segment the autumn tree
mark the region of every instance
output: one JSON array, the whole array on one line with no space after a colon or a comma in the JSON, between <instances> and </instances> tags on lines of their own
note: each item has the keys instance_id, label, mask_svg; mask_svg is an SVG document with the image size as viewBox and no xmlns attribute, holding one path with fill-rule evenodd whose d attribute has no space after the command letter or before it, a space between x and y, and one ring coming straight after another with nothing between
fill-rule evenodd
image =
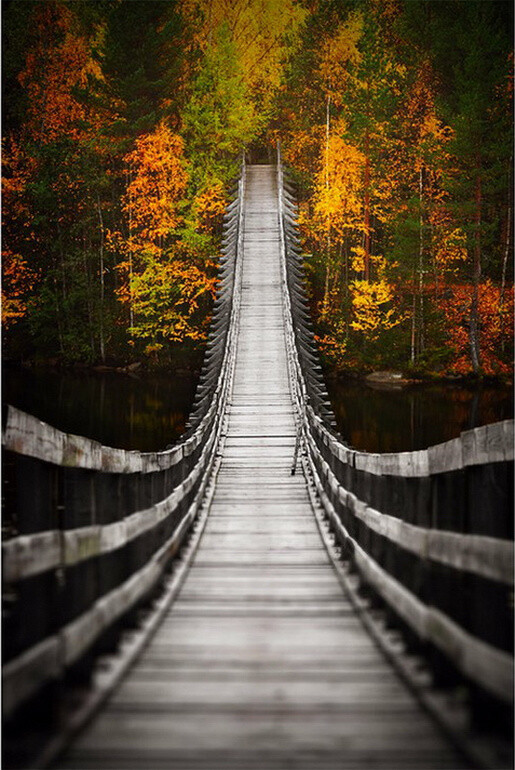
<instances>
[{"instance_id":1,"label":"autumn tree","mask_svg":"<svg viewBox=\"0 0 515 770\"><path fill-rule=\"evenodd\" d=\"M512 372L511 363L507 363L503 354L503 348L506 343L505 328L513 328L513 286L510 287L508 300L505 304L502 315L499 314L500 294L501 289L490 278L480 282L478 289L478 316L481 320L479 342L482 355L482 370L487 375L495 375L504 374L510 376ZM444 330L448 370L455 374L465 375L470 372L470 313L471 297L470 284L456 283L439 298L439 306L445 319ZM513 353L512 341L510 340L510 352Z\"/></svg>"},{"instance_id":2,"label":"autumn tree","mask_svg":"<svg viewBox=\"0 0 515 770\"><path fill-rule=\"evenodd\" d=\"M427 35L419 40L426 45L441 85L439 96L440 109L452 130L448 150L452 157L452 171L445 180L445 188L451 201L455 220L466 237L467 259L465 264L471 284L469 311L469 343L471 367L476 374L482 370L481 347L480 287L485 267L492 277L498 274L502 259L501 232L508 218L510 196L505 193L510 187L508 170L512 164L511 136L512 124L509 83L512 17L512 10L506 2L470 2L459 6L459 14L443 3L433 7L426 3L416 3L408 8L414 28L421 14L425 15ZM487 264L486 256L488 252L497 256ZM505 235L510 228L504 228Z\"/></svg>"},{"instance_id":3,"label":"autumn tree","mask_svg":"<svg viewBox=\"0 0 515 770\"><path fill-rule=\"evenodd\" d=\"M301 26L307 15L306 10L293 0L238 0L228 3L224 0L183 0L182 10L186 23L191 27L193 40L204 55L208 55L222 32L231 41L236 73L262 119L268 119L273 111L274 97L282 82L284 66L288 57L297 44Z\"/></svg>"},{"instance_id":4,"label":"autumn tree","mask_svg":"<svg viewBox=\"0 0 515 770\"><path fill-rule=\"evenodd\" d=\"M296 54L282 106L285 121L285 158L296 167L302 197L299 220L310 256L308 267L320 338L334 359L352 361L360 338L362 362L372 363L369 341L377 337L376 353L384 332L383 364L389 360L390 341L395 340L396 360L424 367L442 361L445 300L469 278L470 350L487 344L483 328L487 322L485 295L498 297L498 316L509 325L503 298L506 294L513 200L509 190L512 80L508 77L511 47L506 38L511 26L507 3L436 4L423 0L410 2L369 0L359 4L314 3L305 34L305 44ZM502 285L499 292L483 289L485 274ZM505 339L500 348L508 355L509 346Z\"/></svg>"},{"instance_id":5,"label":"autumn tree","mask_svg":"<svg viewBox=\"0 0 515 770\"><path fill-rule=\"evenodd\" d=\"M78 16L63 2L27 3L31 32L23 38L26 45L22 68L18 75L21 123L11 122L7 139L10 149L5 160L4 187L16 184L12 171L12 147L17 146L17 167L30 171L24 183L25 222L14 220L14 210L4 212L9 221L6 228L12 241L8 248L21 256L30 269L39 275L38 292L27 306L30 311L27 315L33 335L43 349L53 346L56 334L61 355L68 357L88 357L96 346L98 301L96 289L99 265L92 263L93 243L96 237L96 224L92 228L89 210L91 194L89 169L96 163L91 138L100 130L104 117L99 107L83 95L95 93L102 79L102 73L93 52L101 33L100 26L91 26L87 31ZM31 227L31 239L24 237Z\"/></svg>"},{"instance_id":6,"label":"autumn tree","mask_svg":"<svg viewBox=\"0 0 515 770\"><path fill-rule=\"evenodd\" d=\"M124 158L144 125L152 130L164 113L172 114L178 103L169 97L179 92L174 86L180 61L174 41L181 29L173 4L148 2L120 3L69 3L58 1L24 3L25 25L30 29L16 38L23 43L22 50L9 49L9 81L16 84L16 104L10 108L8 150L4 157L4 189L23 201L24 219L14 212L22 206L4 208L9 239L4 242L10 254L18 255L39 280L30 302L24 302L25 315L37 348L71 359L105 358L107 349L115 350L118 325L114 290L121 288L115 264L118 254L107 249L107 234L124 228L122 199L126 183ZM16 9L21 4L13 3L9 9L9 21L13 29L21 27Z\"/></svg>"},{"instance_id":7,"label":"autumn tree","mask_svg":"<svg viewBox=\"0 0 515 770\"><path fill-rule=\"evenodd\" d=\"M448 4L422 0L233 0L118 0L114 2L29 1L5 4L4 84L10 98L4 99L3 185L3 292L5 337L25 350L67 360L89 361L147 353L158 361L182 340L194 345L203 338L209 313L228 181L237 174L242 152L279 138L297 184L310 294L320 345L337 366L411 365L415 368L443 367L456 372L504 373L510 358L513 230L512 127L513 62L511 4L498 0Z\"/></svg>"},{"instance_id":8,"label":"autumn tree","mask_svg":"<svg viewBox=\"0 0 515 770\"><path fill-rule=\"evenodd\" d=\"M193 82L191 96L182 113L185 138L193 167L194 183L201 189L212 177L227 182L238 170L238 155L259 131L260 119L242 76L229 28L225 21L216 31L213 42L207 48L200 71Z\"/></svg>"},{"instance_id":9,"label":"autumn tree","mask_svg":"<svg viewBox=\"0 0 515 770\"><path fill-rule=\"evenodd\" d=\"M205 253L201 256L183 236L181 206L188 182L184 156L184 141L162 121L152 133L142 135L136 140L134 149L126 155L127 185L122 204L125 220L124 232L114 230L108 234L109 244L119 255L117 269L122 282L117 291L120 301L129 309L129 332L132 342L139 339L145 343L145 354L156 356L165 344L203 339L205 334L206 310L214 292L213 262Z\"/></svg>"},{"instance_id":10,"label":"autumn tree","mask_svg":"<svg viewBox=\"0 0 515 770\"><path fill-rule=\"evenodd\" d=\"M404 317L395 306L395 290L389 275L388 260L380 250L380 231L384 231L392 212L396 174L392 177L392 163L398 154L398 140L392 128L406 72L395 57L395 52L382 42L386 23L374 3L368 3L364 9L350 10L331 32L325 30L316 65L315 81L325 95L323 122L319 123L318 146L318 163L314 176L308 212L302 212L300 221L313 240L314 251L323 259L324 280L320 308L320 321L325 324L330 316L335 317L331 325L338 328L339 346L346 345L350 337L364 345L367 338L376 337L380 329L386 330L399 323ZM331 306L337 304L341 318L338 322ZM319 103L319 121L322 116ZM376 233L374 251L372 243Z\"/></svg>"},{"instance_id":11,"label":"autumn tree","mask_svg":"<svg viewBox=\"0 0 515 770\"><path fill-rule=\"evenodd\" d=\"M432 66L426 55L413 46L408 50L409 72L406 89L401 100L399 127L401 140L395 159L395 175L397 179L396 201L391 220L393 239L392 253L398 261L400 274L411 295L410 363L417 366L422 360L429 337L426 289L430 280L437 292L439 280L448 274L448 269L464 256L460 247L462 234L449 209L449 201L443 186L444 175L449 173L450 161L448 146L453 131L442 120L437 110Z\"/></svg>"}]
</instances>

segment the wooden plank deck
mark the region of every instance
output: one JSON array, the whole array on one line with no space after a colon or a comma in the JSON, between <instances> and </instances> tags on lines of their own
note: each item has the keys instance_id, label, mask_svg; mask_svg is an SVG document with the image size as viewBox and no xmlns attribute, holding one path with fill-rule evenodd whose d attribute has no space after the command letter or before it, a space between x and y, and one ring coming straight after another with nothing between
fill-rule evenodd
<instances>
[{"instance_id":1,"label":"wooden plank deck","mask_svg":"<svg viewBox=\"0 0 515 770\"><path fill-rule=\"evenodd\" d=\"M102 711L74 743L57 766L68 769L155 768L227 770L237 768L312 770L335 768L428 769L465 767L394 673L365 632L344 594L321 541L303 475L290 476L295 440L295 427L289 387L283 326L277 198L273 167L248 167L241 316L235 375L226 442L210 512L197 554L180 593L146 651Z\"/></svg>"}]
</instances>

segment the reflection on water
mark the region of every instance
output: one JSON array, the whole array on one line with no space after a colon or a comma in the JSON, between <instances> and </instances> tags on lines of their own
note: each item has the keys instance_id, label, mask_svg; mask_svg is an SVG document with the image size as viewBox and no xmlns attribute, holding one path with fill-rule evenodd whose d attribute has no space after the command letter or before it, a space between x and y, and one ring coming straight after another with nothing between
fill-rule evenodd
<instances>
[{"instance_id":1,"label":"reflection on water","mask_svg":"<svg viewBox=\"0 0 515 770\"><path fill-rule=\"evenodd\" d=\"M513 395L511 387L478 385L467 387L456 384L420 384L408 386L397 390L381 388L360 382L328 382L328 389L339 431L345 442L359 450L373 452L396 452L422 449L458 437L461 431L513 417Z\"/></svg>"},{"instance_id":2,"label":"reflection on water","mask_svg":"<svg viewBox=\"0 0 515 770\"><path fill-rule=\"evenodd\" d=\"M145 451L161 450L178 438L184 430L193 400L197 380L190 375L129 375L114 373L65 372L24 370L7 368L2 371L2 401L32 414L63 431L92 438L108 446Z\"/></svg>"},{"instance_id":3,"label":"reflection on water","mask_svg":"<svg viewBox=\"0 0 515 770\"><path fill-rule=\"evenodd\" d=\"M2 400L30 413L64 431L83 435L110 446L156 452L177 440L185 428L196 386L196 379L190 375L142 375L137 377L114 373L78 373L13 369L4 367ZM394 452L421 449L459 436L460 432L477 426L513 417L512 390L508 387L477 386L473 388L455 384L425 384L408 386L398 390L389 390L359 382L327 382L339 431L345 442L358 449L373 452Z\"/></svg>"}]
</instances>

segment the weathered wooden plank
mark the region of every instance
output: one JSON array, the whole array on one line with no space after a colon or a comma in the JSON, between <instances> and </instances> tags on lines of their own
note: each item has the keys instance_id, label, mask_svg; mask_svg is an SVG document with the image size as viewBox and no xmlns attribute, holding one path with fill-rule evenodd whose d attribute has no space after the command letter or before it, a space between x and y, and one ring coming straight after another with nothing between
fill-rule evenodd
<instances>
[{"instance_id":1,"label":"weathered wooden plank","mask_svg":"<svg viewBox=\"0 0 515 770\"><path fill-rule=\"evenodd\" d=\"M282 549L265 551L259 550L241 549L235 550L211 549L207 551L202 550L197 557L196 564L200 567L228 564L233 565L251 564L262 567L270 565L296 565L303 566L320 565L325 566L327 562L326 553L321 549L299 549L295 551L286 551Z\"/></svg>"},{"instance_id":2,"label":"weathered wooden plank","mask_svg":"<svg viewBox=\"0 0 515 770\"><path fill-rule=\"evenodd\" d=\"M321 677L317 681L300 679L264 680L258 676L250 678L243 677L238 680L230 680L225 683L223 696L220 695L220 681L202 677L185 681L163 682L152 680L148 682L133 678L122 685L112 699L112 706L134 707L143 710L165 705L177 709L194 705L201 708L217 705L219 709L241 708L241 704L254 709L266 709L278 706L299 711L320 708L328 711L345 709L358 712L365 704L375 705L378 711L405 710L412 704L412 698L407 690L402 690L394 679L374 681L334 681Z\"/></svg>"},{"instance_id":3,"label":"weathered wooden plank","mask_svg":"<svg viewBox=\"0 0 515 770\"><path fill-rule=\"evenodd\" d=\"M336 752L325 749L288 751L261 749L257 752L251 749L219 750L209 752L209 756L201 751L161 751L149 748L144 749L117 752L109 764L109 770L131 770L145 766L160 770L243 770L289 770L293 767L297 770L356 770L360 768L366 770L379 765L372 749L364 757L362 752L345 752L343 758L337 759ZM394 767L398 770L411 770L415 767L430 770L448 770L450 760L448 753L435 752L424 755L422 751L409 748L399 760L391 757L389 767ZM79 762L73 766L85 770L107 770L103 757L103 752L92 749L74 761ZM388 759L384 750L381 759L385 767Z\"/></svg>"},{"instance_id":4,"label":"weathered wooden plank","mask_svg":"<svg viewBox=\"0 0 515 770\"><path fill-rule=\"evenodd\" d=\"M155 527L167 517L184 498L193 485L205 471L215 439L214 433L207 442L196 465L186 479L166 498L148 509L139 511L111 524L82 527L70 530L45 532L13 538L2 545L2 566L4 579L11 582L29 577L60 566L70 566L90 558L119 548Z\"/></svg>"},{"instance_id":5,"label":"weathered wooden plank","mask_svg":"<svg viewBox=\"0 0 515 770\"><path fill-rule=\"evenodd\" d=\"M235 512L233 516L220 516L212 515L205 530L206 534L215 534L233 533L244 534L247 538L252 537L256 534L273 533L280 535L288 533L297 534L303 533L312 534L312 519L307 516L276 516L260 519L253 517L239 516Z\"/></svg>"},{"instance_id":6,"label":"weathered wooden plank","mask_svg":"<svg viewBox=\"0 0 515 770\"><path fill-rule=\"evenodd\" d=\"M268 596L264 596L261 601L253 599L234 600L230 602L222 600L216 602L213 600L204 602L189 599L187 603L178 603L175 609L175 618L188 617L215 617L219 620L226 617L237 618L302 618L314 623L318 622L320 618L350 615L354 614L354 609L343 605L340 598L332 601L315 599L310 602L304 596L297 600L280 598L273 600Z\"/></svg>"},{"instance_id":7,"label":"weathered wooden plank","mask_svg":"<svg viewBox=\"0 0 515 770\"><path fill-rule=\"evenodd\" d=\"M281 551L314 549L324 553L324 549L317 532L312 530L304 533L292 532L282 534L276 530L269 532L254 532L250 538L248 533L236 533L232 532L224 533L218 533L206 530L203 536L202 545L204 550L210 549L215 550L248 550L259 552L275 550Z\"/></svg>"},{"instance_id":8,"label":"weathered wooden plank","mask_svg":"<svg viewBox=\"0 0 515 770\"><path fill-rule=\"evenodd\" d=\"M71 434L66 434L9 405L6 427L2 437L4 447L13 451L59 465L70 467L90 468L115 473L147 472L173 466L181 459L183 452L182 445L161 453L142 453L101 446L98 442Z\"/></svg>"},{"instance_id":9,"label":"weathered wooden plank","mask_svg":"<svg viewBox=\"0 0 515 770\"><path fill-rule=\"evenodd\" d=\"M78 739L76 753L85 748L108 756L121 752L123 757L129 758L134 751L138 757L145 757L145 746L151 753L160 750L172 757L174 752L192 750L209 752L226 749L245 750L263 758L263 750L282 750L288 758L301 751L330 750L338 756L338 768L348 757L351 768L357 759L362 767L397 768L396 757L410 757L403 767L424 767L433 770L437 767L434 763L443 754L448 764L439 765L446 768L464 766L450 751L443 752L436 729L429 727L426 720L407 709L403 718L376 710L371 706L366 720L363 713L351 714L344 710L302 712L285 709L269 709L269 713L249 715L245 710L219 714L207 709L191 713L119 712L112 710L92 733L93 740L87 744L85 738ZM63 761L63 768L75 767L73 755ZM425 764L420 764L421 757L425 759ZM107 767L99 763L96 767ZM103 761L97 754L97 761Z\"/></svg>"},{"instance_id":10,"label":"weathered wooden plank","mask_svg":"<svg viewBox=\"0 0 515 770\"><path fill-rule=\"evenodd\" d=\"M361 501L353 494L343 489L325 461L321 461L329 485L348 509L370 529L423 559L428 558L461 570L469 571L486 578L513 585L514 575L514 544L510 541L485 536L464 534L425 528L409 524L396 517L376 511ZM317 455L317 448L309 434L307 439L313 454Z\"/></svg>"},{"instance_id":11,"label":"weathered wooden plank","mask_svg":"<svg viewBox=\"0 0 515 770\"><path fill-rule=\"evenodd\" d=\"M273 505L269 505L269 500L264 491L255 493L253 497L245 496L245 488L238 493L227 494L221 492L217 500L215 512L217 517L230 517L232 512L237 512L239 516L248 517L258 516L262 518L273 518L281 513L295 515L295 511L300 509L307 501L304 493L296 492L278 494ZM283 504L284 510L280 510Z\"/></svg>"},{"instance_id":12,"label":"weathered wooden plank","mask_svg":"<svg viewBox=\"0 0 515 770\"><path fill-rule=\"evenodd\" d=\"M53 678L81 656L91 643L121 615L129 609L158 579L171 555L177 551L191 523L194 514L200 503L200 494L193 503L174 533L152 557L147 564L115 589L104 595L76 619L62 627L58 633L44 640L9 662L2 670L3 689L9 695L3 699L3 715L8 717L22 701L37 691L43 682Z\"/></svg>"},{"instance_id":13,"label":"weathered wooden plank","mask_svg":"<svg viewBox=\"0 0 515 770\"><path fill-rule=\"evenodd\" d=\"M472 465L501 462L513 459L514 451L513 433L515 421L507 420L463 432L458 438L433 446L427 449L412 452L373 454L350 449L337 442L308 404L306 411L309 422L322 437L332 453L342 461L359 470L378 475L394 475L406 478L418 478L456 470Z\"/></svg>"},{"instance_id":14,"label":"weathered wooden plank","mask_svg":"<svg viewBox=\"0 0 515 770\"><path fill-rule=\"evenodd\" d=\"M2 565L3 579L7 582L14 582L23 578L31 576L53 568L61 562L61 533L57 531L48 531L31 535L27 535L14 538L2 544Z\"/></svg>"},{"instance_id":15,"label":"weathered wooden plank","mask_svg":"<svg viewBox=\"0 0 515 770\"><path fill-rule=\"evenodd\" d=\"M20 656L4 665L2 669L2 707L4 715L9 716L24 699L31 696L44 683L58 676L63 671L62 649L60 639L56 636L52 636L32 647Z\"/></svg>"},{"instance_id":16,"label":"weathered wooden plank","mask_svg":"<svg viewBox=\"0 0 515 770\"><path fill-rule=\"evenodd\" d=\"M449 617L433 607L424 604L411 592L391 576L371 558L349 534L336 515L330 502L320 485L319 494L335 528L341 531L343 538L352 543L353 557L366 582L375 588L380 595L387 601L420 638L431 642L449 657L461 672L496 697L509 703L513 702L514 665L512 656L474 637L458 625Z\"/></svg>"}]
</instances>

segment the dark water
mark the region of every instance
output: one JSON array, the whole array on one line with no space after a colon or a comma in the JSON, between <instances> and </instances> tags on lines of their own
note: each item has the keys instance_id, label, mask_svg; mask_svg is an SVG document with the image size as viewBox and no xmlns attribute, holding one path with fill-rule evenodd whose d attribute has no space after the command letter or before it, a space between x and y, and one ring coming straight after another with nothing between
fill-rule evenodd
<instances>
[{"instance_id":1,"label":"dark water","mask_svg":"<svg viewBox=\"0 0 515 770\"><path fill-rule=\"evenodd\" d=\"M461 431L513 417L513 393L511 387L479 385L467 387L456 384L425 384L411 385L395 390L368 384L364 382L346 382L342 383L328 383L328 389L335 414L338 429L346 443L360 450L372 452L394 452L418 450L458 437Z\"/></svg>"},{"instance_id":2,"label":"dark water","mask_svg":"<svg viewBox=\"0 0 515 770\"><path fill-rule=\"evenodd\" d=\"M100 373L41 371L4 368L2 372L2 402L11 404L66 432L82 435L96 440L107 446L145 451L163 450L169 443L174 443L184 430L194 397L196 380L193 376L173 374L169 375L131 375L116 373Z\"/></svg>"},{"instance_id":3,"label":"dark water","mask_svg":"<svg viewBox=\"0 0 515 770\"><path fill-rule=\"evenodd\" d=\"M28 412L64 431L83 435L110 446L147 451L159 450L176 441L184 430L194 396L196 381L193 376L173 374L132 376L115 373L77 373L12 369L4 367L2 374L3 385L2 400ZM481 386L470 388L455 384L423 385L410 386L399 390L386 390L353 381L342 383L327 383L340 433L346 442L357 449L374 452L391 452L421 449L453 438L469 428L513 417L512 390L507 387Z\"/></svg>"}]
</instances>

